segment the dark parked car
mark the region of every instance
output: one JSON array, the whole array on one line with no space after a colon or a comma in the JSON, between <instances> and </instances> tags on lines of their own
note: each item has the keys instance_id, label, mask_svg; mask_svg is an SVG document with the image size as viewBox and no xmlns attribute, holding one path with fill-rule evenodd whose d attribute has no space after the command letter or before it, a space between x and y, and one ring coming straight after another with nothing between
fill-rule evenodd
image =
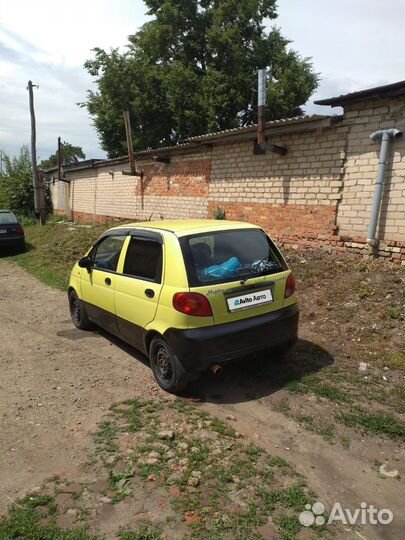
<instances>
[{"instance_id":1,"label":"dark parked car","mask_svg":"<svg viewBox=\"0 0 405 540\"><path fill-rule=\"evenodd\" d=\"M6 247L10 247L17 248L23 250L25 247L25 237L23 228L14 214L14 213L9 210L0 210L0 250Z\"/></svg>"}]
</instances>

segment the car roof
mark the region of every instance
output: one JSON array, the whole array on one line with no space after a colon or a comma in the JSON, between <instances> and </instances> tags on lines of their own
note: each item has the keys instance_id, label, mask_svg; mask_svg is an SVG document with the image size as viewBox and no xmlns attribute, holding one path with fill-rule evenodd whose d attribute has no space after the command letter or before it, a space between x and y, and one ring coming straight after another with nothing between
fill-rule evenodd
<instances>
[{"instance_id":1,"label":"car roof","mask_svg":"<svg viewBox=\"0 0 405 540\"><path fill-rule=\"evenodd\" d=\"M171 232L179 236L194 233L194 234L212 231L222 231L235 229L252 228L259 228L255 225L245 222L222 220L194 219L180 220L165 220L141 222L120 225L109 230L120 229L135 229L139 228L146 229L151 229Z\"/></svg>"}]
</instances>

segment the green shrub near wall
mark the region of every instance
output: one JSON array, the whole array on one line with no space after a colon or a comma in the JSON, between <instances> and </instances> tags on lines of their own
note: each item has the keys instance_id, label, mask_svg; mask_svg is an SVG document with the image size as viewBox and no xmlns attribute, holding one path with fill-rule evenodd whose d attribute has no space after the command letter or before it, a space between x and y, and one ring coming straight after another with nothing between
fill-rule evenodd
<instances>
[{"instance_id":1,"label":"green shrub near wall","mask_svg":"<svg viewBox=\"0 0 405 540\"><path fill-rule=\"evenodd\" d=\"M3 154L3 160L4 168L0 178L0 208L10 209L19 216L34 217L34 192L32 180L32 170L30 153L27 146L23 146L19 154L13 158ZM48 213L51 211L51 200L48 188L45 193Z\"/></svg>"}]
</instances>

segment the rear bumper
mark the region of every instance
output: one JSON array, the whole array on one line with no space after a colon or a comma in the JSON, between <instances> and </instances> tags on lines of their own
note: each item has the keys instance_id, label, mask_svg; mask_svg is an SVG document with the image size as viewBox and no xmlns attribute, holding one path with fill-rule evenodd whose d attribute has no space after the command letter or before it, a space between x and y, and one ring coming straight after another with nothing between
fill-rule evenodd
<instances>
[{"instance_id":1,"label":"rear bumper","mask_svg":"<svg viewBox=\"0 0 405 540\"><path fill-rule=\"evenodd\" d=\"M23 236L18 236L6 237L2 238L0 235L0 247L19 246L23 246L25 242L25 237Z\"/></svg>"},{"instance_id":2,"label":"rear bumper","mask_svg":"<svg viewBox=\"0 0 405 540\"><path fill-rule=\"evenodd\" d=\"M164 336L186 371L193 372L205 370L214 363L222 363L260 350L289 344L293 345L297 341L299 312L296 303L295 305L267 314L229 323L194 329L187 330L169 329L165 332Z\"/></svg>"}]
</instances>

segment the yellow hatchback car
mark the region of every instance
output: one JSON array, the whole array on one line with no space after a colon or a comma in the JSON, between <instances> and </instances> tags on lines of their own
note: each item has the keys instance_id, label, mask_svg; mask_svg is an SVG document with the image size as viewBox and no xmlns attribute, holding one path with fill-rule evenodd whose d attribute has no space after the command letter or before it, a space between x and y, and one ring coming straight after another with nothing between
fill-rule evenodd
<instances>
[{"instance_id":1,"label":"yellow hatchback car","mask_svg":"<svg viewBox=\"0 0 405 540\"><path fill-rule=\"evenodd\" d=\"M266 233L257 226L242 222L210 220L164 220L157 222L137 223L115 227L105 232L83 258L73 267L68 291L70 314L76 328L87 329L94 323L148 355L156 381L166 391L175 393L183 389L189 381L210 367L216 372L224 362L252 353L274 348L286 351L296 343L299 317L294 277L280 252Z\"/></svg>"}]
</instances>

